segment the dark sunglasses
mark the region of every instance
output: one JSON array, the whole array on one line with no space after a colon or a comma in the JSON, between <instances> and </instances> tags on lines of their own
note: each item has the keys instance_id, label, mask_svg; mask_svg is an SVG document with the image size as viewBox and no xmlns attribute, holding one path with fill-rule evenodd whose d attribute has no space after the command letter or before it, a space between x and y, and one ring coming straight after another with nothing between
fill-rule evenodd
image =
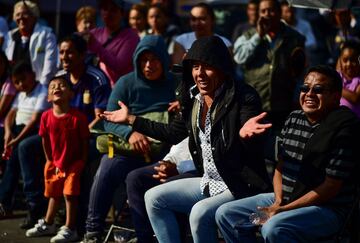
<instances>
[{"instance_id":1,"label":"dark sunglasses","mask_svg":"<svg viewBox=\"0 0 360 243\"><path fill-rule=\"evenodd\" d=\"M300 91L303 93L307 93L311 90L314 94L322 94L326 91L329 90L329 89L325 87L320 85L316 85L311 88L307 85L304 84L300 86Z\"/></svg>"}]
</instances>

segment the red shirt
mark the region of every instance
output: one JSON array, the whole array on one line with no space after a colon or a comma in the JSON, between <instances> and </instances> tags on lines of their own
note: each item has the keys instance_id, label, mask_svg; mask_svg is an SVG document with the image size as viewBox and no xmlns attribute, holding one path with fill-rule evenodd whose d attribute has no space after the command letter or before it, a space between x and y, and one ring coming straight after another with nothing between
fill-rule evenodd
<instances>
[{"instance_id":1,"label":"red shirt","mask_svg":"<svg viewBox=\"0 0 360 243\"><path fill-rule=\"evenodd\" d=\"M90 135L86 116L79 111L75 109L70 109L68 113L60 117L56 117L53 113L53 109L50 109L42 114L40 125L39 134L42 138L48 136L50 140L51 150L53 162L58 169L66 169L70 163L82 159L82 149L81 145L83 139L87 140Z\"/></svg>"}]
</instances>

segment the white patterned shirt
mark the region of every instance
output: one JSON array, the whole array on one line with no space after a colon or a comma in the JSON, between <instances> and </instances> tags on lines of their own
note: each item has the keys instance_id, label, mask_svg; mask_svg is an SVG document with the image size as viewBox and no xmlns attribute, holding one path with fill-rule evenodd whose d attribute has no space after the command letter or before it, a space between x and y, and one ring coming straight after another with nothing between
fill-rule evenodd
<instances>
[{"instance_id":1,"label":"white patterned shirt","mask_svg":"<svg viewBox=\"0 0 360 243\"><path fill-rule=\"evenodd\" d=\"M204 174L200 182L200 188L203 194L206 187L208 186L210 196L214 196L223 192L228 188L219 173L214 162L212 153L211 140L211 117L210 106L206 115L204 129L203 131L200 127L200 117L202 106L203 108L204 101L203 97L199 94L194 97L199 100L201 105L200 104L199 109L197 115L197 128L199 132L199 138L203 161ZM215 93L215 97L221 92L222 88L221 86Z\"/></svg>"}]
</instances>

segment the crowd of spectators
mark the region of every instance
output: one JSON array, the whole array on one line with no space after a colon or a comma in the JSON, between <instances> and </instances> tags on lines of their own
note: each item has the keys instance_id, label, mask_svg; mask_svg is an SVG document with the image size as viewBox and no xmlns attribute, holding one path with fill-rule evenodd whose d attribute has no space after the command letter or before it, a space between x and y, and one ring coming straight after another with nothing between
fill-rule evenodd
<instances>
[{"instance_id":1,"label":"crowd of spectators","mask_svg":"<svg viewBox=\"0 0 360 243\"><path fill-rule=\"evenodd\" d=\"M351 9L312 11L312 17L303 14L286 1L268 0L248 0L246 14L248 19L233 26L233 32L225 36L216 33L215 28L217 17L212 6L204 2L194 4L190 10L187 27L181 26L172 0L149 0L130 5L123 0L97 0L97 6L82 6L74 16L74 33L60 38L40 20L38 1L22 0L14 4L11 22L0 16L0 152L0 220L12 217L18 194L23 195L28 214L20 226L24 230L24 237L52 236L49 242L70 242L81 239L85 243L102 241L106 227L105 221L119 187L126 195L138 243L181 242L188 224L193 242L218 242L219 235L227 242L255 242L258 223L262 225L260 232L266 242L311 242L336 234L342 226L355 198L360 159L357 152L360 136L360 21ZM63 199L65 203L64 225L57 225L54 219ZM249 220L254 213L263 217L256 222ZM101 18L103 25L97 26L97 17Z\"/></svg>"}]
</instances>

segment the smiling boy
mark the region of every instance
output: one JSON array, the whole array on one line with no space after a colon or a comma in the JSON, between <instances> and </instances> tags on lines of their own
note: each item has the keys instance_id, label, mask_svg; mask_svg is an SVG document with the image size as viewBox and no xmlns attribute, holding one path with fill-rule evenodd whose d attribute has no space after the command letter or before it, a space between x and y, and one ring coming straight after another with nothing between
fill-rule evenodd
<instances>
[{"instance_id":1,"label":"smiling boy","mask_svg":"<svg viewBox=\"0 0 360 243\"><path fill-rule=\"evenodd\" d=\"M39 134L41 136L46 159L47 160L44 171L45 177L45 191L44 195L49 198L48 210L44 219L40 219L34 227L26 232L26 237L35 237L45 235L50 235L56 233L54 221L55 214L63 196L65 197L66 211L66 224L60 228L55 237L51 238L50 242L69 242L77 239L77 233L75 229L78 196L80 193L80 176L87 157L89 132L86 117L77 110L70 108L70 101L73 97L73 93L68 82L62 77L56 77L50 81L48 93L48 100L54 106L42 115Z\"/></svg>"}]
</instances>

